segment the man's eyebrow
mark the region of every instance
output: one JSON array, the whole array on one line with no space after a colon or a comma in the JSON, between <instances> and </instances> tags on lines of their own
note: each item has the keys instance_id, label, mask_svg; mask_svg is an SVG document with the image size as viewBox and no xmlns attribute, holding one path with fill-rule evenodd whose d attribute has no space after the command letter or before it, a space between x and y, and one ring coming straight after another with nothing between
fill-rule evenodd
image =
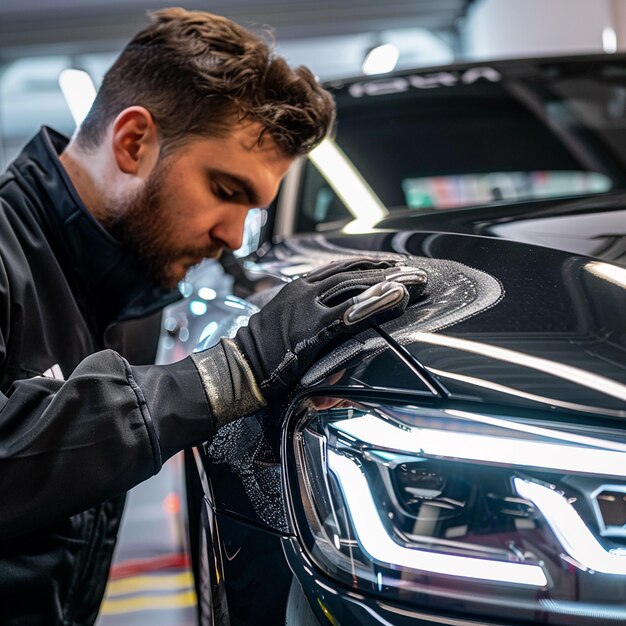
<instances>
[{"instance_id":1,"label":"man's eyebrow","mask_svg":"<svg viewBox=\"0 0 626 626\"><path fill-rule=\"evenodd\" d=\"M260 206L261 201L260 196L253 183L246 177L235 175L219 170L212 170L212 175L223 180L234 187L237 192L243 194L250 205Z\"/></svg>"}]
</instances>

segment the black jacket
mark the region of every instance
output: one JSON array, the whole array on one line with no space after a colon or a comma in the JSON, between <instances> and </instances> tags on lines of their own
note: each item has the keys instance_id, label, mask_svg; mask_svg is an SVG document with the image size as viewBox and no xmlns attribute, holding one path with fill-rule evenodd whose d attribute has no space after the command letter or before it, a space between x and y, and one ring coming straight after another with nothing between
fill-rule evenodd
<instances>
[{"instance_id":1,"label":"black jacket","mask_svg":"<svg viewBox=\"0 0 626 626\"><path fill-rule=\"evenodd\" d=\"M133 366L117 352L107 348L118 320L148 316L174 298L154 287L134 258L103 230L84 207L57 157L68 139L44 127L0 178L0 624L91 624L94 620L102 597L126 490L159 471L164 461L179 450L206 440L215 430L197 370L189 358L167 367Z\"/></svg>"}]
</instances>

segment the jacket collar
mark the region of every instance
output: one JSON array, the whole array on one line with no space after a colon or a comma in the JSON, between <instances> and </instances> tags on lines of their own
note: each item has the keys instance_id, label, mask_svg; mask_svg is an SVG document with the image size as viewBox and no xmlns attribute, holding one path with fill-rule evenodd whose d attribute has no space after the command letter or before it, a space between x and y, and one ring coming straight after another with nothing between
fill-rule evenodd
<instances>
[{"instance_id":1,"label":"jacket collar","mask_svg":"<svg viewBox=\"0 0 626 626\"><path fill-rule=\"evenodd\" d=\"M77 282L90 314L101 333L110 322L147 315L180 298L178 290L166 291L157 286L131 252L126 249L101 226L84 205L59 159L60 154L68 143L68 138L49 128L43 126L13 163L11 169L32 199L34 204L40 211L40 217L50 239L56 239L61 250L60 259L65 271L71 273Z\"/></svg>"}]
</instances>

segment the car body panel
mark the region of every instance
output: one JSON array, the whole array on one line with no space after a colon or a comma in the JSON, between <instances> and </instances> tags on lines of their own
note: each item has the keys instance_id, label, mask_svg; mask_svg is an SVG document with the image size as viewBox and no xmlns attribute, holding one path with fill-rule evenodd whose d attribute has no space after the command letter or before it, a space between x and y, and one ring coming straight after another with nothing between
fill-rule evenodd
<instances>
[{"instance_id":1,"label":"car body panel","mask_svg":"<svg viewBox=\"0 0 626 626\"><path fill-rule=\"evenodd\" d=\"M626 159L624 144L623 77L626 71L626 54L606 56L594 55L459 64L443 68L425 68L377 77L361 77L332 82L329 86L337 102L340 121L337 140L366 180L381 182L372 186L387 207L387 216L370 224L384 229L453 232L501 237L591 255L612 262L624 263L624 198ZM566 169L602 173L611 180L611 188L601 193L586 193L573 178L569 189L550 197L513 201L495 197L487 203L467 201L465 208L419 206L407 209L400 191L400 179L407 183L413 176L449 176L439 184L453 195L463 173L512 170L547 172ZM301 222L302 207L311 203L308 178L314 166L302 159L289 172L277 204L273 207L263 237L268 240L314 231L327 232L347 227L349 212L345 207L329 211L326 223ZM417 120L402 133L397 130L412 109ZM331 192L325 183L323 193Z\"/></svg>"},{"instance_id":2,"label":"car body panel","mask_svg":"<svg viewBox=\"0 0 626 626\"><path fill-rule=\"evenodd\" d=\"M572 253L596 257L605 261L622 265L626 265L626 197L621 192L601 197L578 198L503 204L496 206L473 207L440 212L426 212L416 215L406 211L387 217L377 224L377 228L395 230L413 230L484 235L547 247Z\"/></svg>"},{"instance_id":3,"label":"car body panel","mask_svg":"<svg viewBox=\"0 0 626 626\"><path fill-rule=\"evenodd\" d=\"M454 380L455 374L479 379L491 369L491 378L510 389L510 393L498 394L499 401L506 404L515 400L514 389L520 394L515 403L530 401L529 395L546 398L546 403L578 402L598 410L623 411L626 396L618 387L626 383L626 373L622 322L625 311L624 286L596 275L597 262L585 257L513 242L484 238L424 233L400 233L389 232L361 236L328 238L278 245L266 263L273 268L276 255L285 263L291 250L296 264L301 264L304 249L318 263L372 249L395 254L409 254L414 258L441 258L469 265L497 278L505 294L496 304L454 324L438 333L443 336L471 339L473 344L456 341L466 349L454 349L454 341L434 343L432 338L424 336L425 309L438 307L439 303L428 301L416 305L414 310L424 312L385 327L425 367L441 372L441 383L452 389L463 388L461 395L467 395L469 381ZM416 390L413 376L394 376L395 389ZM388 366L378 368L368 364L369 377L381 381ZM582 377L572 380L577 369L598 377L597 384L588 384ZM471 392L479 402L489 387L477 385ZM616 383L618 391L611 396L601 384L603 380ZM556 363L573 369L564 373L557 369ZM359 360L367 353L358 353Z\"/></svg>"},{"instance_id":4,"label":"car body panel","mask_svg":"<svg viewBox=\"0 0 626 626\"><path fill-rule=\"evenodd\" d=\"M352 587L328 576L310 557L305 547L294 453L296 425L308 403L342 400L374 406L403 405L432 416L451 412L477 417L512 419L518 424L558 426L584 435L589 427L600 433L621 433L626 415L626 270L619 266L626 264L626 145L621 121L626 114L626 54L609 58L590 57L473 63L336 82L332 87L338 104L340 124L351 125L344 117L370 101L408 103L417 95L432 111L450 96L451 136L463 137L462 106L465 97L480 100L492 85L499 103L506 93L517 99L511 111L522 121L508 141L503 124L496 124L482 146L471 130L467 142L485 166L505 154L508 166L525 167L534 154L538 169L564 166L604 174L613 180L610 192L512 202L503 200L461 208L407 210L390 205L388 215L361 234L348 235L345 219L323 225L323 232L298 234L308 165L300 160L291 170L268 219L264 245L243 263L247 278L260 288L247 301L232 297L233 284L211 283L215 265L200 267L188 286L187 299L165 314L163 363L214 343L223 335L231 335L286 283L327 262L351 256L391 256L425 268L431 280L425 296L400 318L349 339L313 364L294 393L282 401L224 426L213 439L187 456L191 543L203 624L314 626L321 624L453 624L457 626L514 623L508 614L484 613L468 592L443 603L428 597L427 582L421 593L392 602L382 589L353 580ZM607 114L616 123L616 132L607 136L595 132L602 124L573 132L561 110L553 120L539 105L551 80L583 77L587 89L599 74L615 87ZM436 164L448 158L462 174L467 155L454 153L454 144L429 154L422 137L414 149L427 174L437 175ZM391 155L383 164L389 172L407 165ZM585 100L586 92L574 84L575 107ZM588 624L574 613L558 623ZM420 130L434 138L444 126L425 127ZM537 624L534 614L518 614L514 618ZM489 124L489 112L475 107L480 119ZM608 609L605 624L621 620ZM186 328L184 343L174 328ZM376 174L361 168L365 179Z\"/></svg>"},{"instance_id":5,"label":"car body panel","mask_svg":"<svg viewBox=\"0 0 626 626\"><path fill-rule=\"evenodd\" d=\"M419 304L415 305L417 316L408 329L404 321L395 332L392 321L383 327L445 388L444 396L434 393L406 360L400 357L385 340L371 330L363 335L373 346L336 366L327 367L320 379L309 387L317 393L344 393L350 389L410 398L415 405L444 399L450 406L506 410L548 413L623 419L626 415L626 360L620 327L624 306L623 288L586 271L587 258L518 243L478 237L421 233L402 233L402 247L399 251L395 232L371 235L305 240L279 245L254 266L257 276L267 264L269 274L286 280L294 278L293 268L303 270L303 245L310 255L311 267L336 259L374 249L388 253L466 261L499 278L505 295L494 305L437 333L425 333L420 329ZM281 473L279 416L287 407L274 406L223 427L203 450L202 459L213 488L215 510L278 532L289 533ZM256 309L232 311L237 326ZM598 384L605 380L613 383L618 391L612 394ZM438 344L432 339L450 337L451 344ZM209 309L204 316L213 323L215 310ZM600 311L593 303L603 302Z\"/></svg>"}]
</instances>

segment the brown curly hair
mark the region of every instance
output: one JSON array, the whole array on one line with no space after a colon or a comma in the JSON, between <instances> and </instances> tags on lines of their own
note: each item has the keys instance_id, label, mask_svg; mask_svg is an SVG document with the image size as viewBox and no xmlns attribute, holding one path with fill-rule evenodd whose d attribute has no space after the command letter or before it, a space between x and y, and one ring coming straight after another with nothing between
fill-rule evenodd
<instances>
[{"instance_id":1,"label":"brown curly hair","mask_svg":"<svg viewBox=\"0 0 626 626\"><path fill-rule=\"evenodd\" d=\"M268 42L226 18L204 12L190 12L180 8L168 8L150 14L152 23L137 34L128 44L105 76L92 108L82 124L77 136L78 144L87 150L100 144L109 125L121 111L130 106L139 105L149 110L157 126L163 150L168 150L195 136L225 136L234 123L247 120L260 123L263 129L258 139L260 143L265 133L269 134L283 154L290 157L306 153L320 143L334 123L335 109L331 95L320 86L310 70L304 67L291 68L283 58L276 55Z\"/></svg>"}]
</instances>

